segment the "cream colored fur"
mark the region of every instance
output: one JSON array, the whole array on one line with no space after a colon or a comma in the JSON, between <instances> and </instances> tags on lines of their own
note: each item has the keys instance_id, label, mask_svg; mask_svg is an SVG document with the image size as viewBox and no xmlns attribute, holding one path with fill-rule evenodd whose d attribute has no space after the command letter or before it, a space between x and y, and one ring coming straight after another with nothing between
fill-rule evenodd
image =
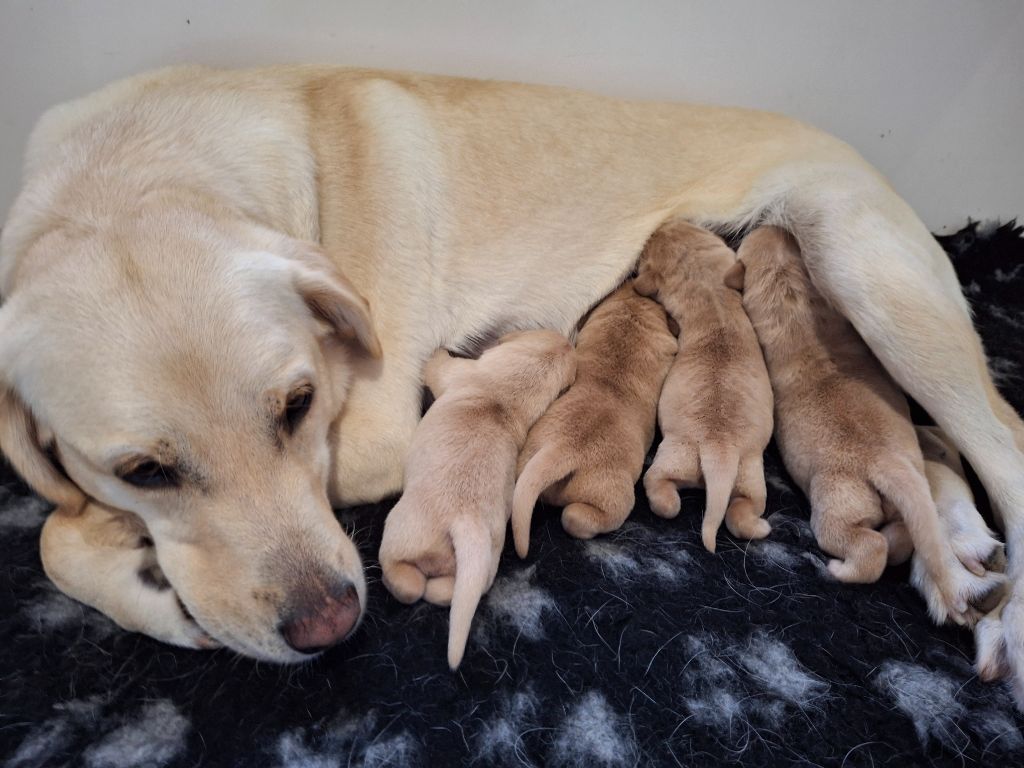
<instances>
[{"instance_id":1,"label":"cream colored fur","mask_svg":"<svg viewBox=\"0 0 1024 768\"><path fill-rule=\"evenodd\" d=\"M951 265L923 224L875 171L844 143L784 116L695 105L626 102L552 88L361 70L302 68L224 71L187 67L140 75L53 110L42 118L29 144L24 185L0 237L0 369L8 392L0 436L16 467L53 500L81 504L71 484L105 504L136 513L149 528L165 573L203 629L238 650L285 660L293 658L277 637L274 610L220 619L221 590L252 605L263 588L250 560L255 549L294 535L314 537L319 558L362 585L356 553L330 515L329 505L378 499L401 489L403 462L420 414L421 366L437 348L520 327L551 327L565 332L630 272L645 240L664 221L679 217L718 230L742 231L761 221L792 230L817 289L848 318L895 380L930 412L978 472L1008 533L1013 594L991 621L1017 683L1024 682L1024 555L1024 496L1024 426L994 387ZM123 447L154 449L162 439L177 451L195 443L198 467L217 479L217 502L186 492L137 493L114 478L112 460ZM292 360L316 369L319 388L304 444L278 451L268 430L266 394L288 388L280 373ZM298 242L321 244L325 259L352 289L336 290L334 334L324 336L288 265ZM144 361L156 354L210 362L208 378L157 372ZM190 577L190 556L217 563L222 577L203 584ZM342 341L345 359L321 348L348 333L360 336L364 347ZM45 465L54 451L64 461L71 483ZM96 590L64 582L71 595Z\"/></svg>"},{"instance_id":2,"label":"cream colored fur","mask_svg":"<svg viewBox=\"0 0 1024 768\"><path fill-rule=\"evenodd\" d=\"M530 331L508 334L477 360L452 358L443 349L428 362L424 378L437 398L416 429L405 467L405 491L388 516L379 554L385 586L402 602L411 603L423 598L433 603L451 606L448 658L452 670L461 663L476 606L495 578L511 509L517 458L530 428L575 377L577 359L566 337L551 331Z\"/></svg>"}]
</instances>

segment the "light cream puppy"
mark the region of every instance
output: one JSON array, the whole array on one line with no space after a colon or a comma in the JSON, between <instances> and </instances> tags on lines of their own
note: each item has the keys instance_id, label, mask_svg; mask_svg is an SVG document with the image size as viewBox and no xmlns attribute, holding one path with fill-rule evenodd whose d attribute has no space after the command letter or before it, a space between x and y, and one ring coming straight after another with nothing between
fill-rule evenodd
<instances>
[{"instance_id":1,"label":"light cream puppy","mask_svg":"<svg viewBox=\"0 0 1024 768\"><path fill-rule=\"evenodd\" d=\"M425 373L426 383L437 398L416 430L407 462L404 493L387 518L380 553L384 584L398 600L408 603L424 598L431 602L451 605L448 660L453 670L461 663L477 603L495 579L511 507L517 457L531 426L573 380L577 366L574 353L566 337L552 331L526 331L507 335L477 360L454 358L442 350L429 361Z\"/></svg>"},{"instance_id":2,"label":"light cream puppy","mask_svg":"<svg viewBox=\"0 0 1024 768\"><path fill-rule=\"evenodd\" d=\"M585 539L620 528L635 504L635 487L654 436L658 396L676 350L676 339L668 327L664 310L656 303L635 293L630 280L601 302L587 318L576 340L577 374L574 385L552 405L531 430L519 459L519 475L515 489L511 522L517 553L524 558L528 551L531 519L538 497L563 508L561 523L569 535Z\"/></svg>"},{"instance_id":3,"label":"light cream puppy","mask_svg":"<svg viewBox=\"0 0 1024 768\"><path fill-rule=\"evenodd\" d=\"M959 455L949 439L939 428L932 426L917 426L916 430L924 459L925 472L945 535L957 556L973 574L983 576L987 571L1004 572L1006 565L1004 547L988 527L977 508ZM945 617L944 604L940 593L924 567L922 559L915 553L912 563L911 580L925 598L934 617ZM990 681L1003 677L1008 670L1004 653L979 655L978 675L982 680ZM978 648L986 648L995 641L999 623L989 618L982 618L973 628Z\"/></svg>"},{"instance_id":4,"label":"light cream puppy","mask_svg":"<svg viewBox=\"0 0 1024 768\"><path fill-rule=\"evenodd\" d=\"M658 422L664 437L643 481L652 511L664 517L675 517L680 509L679 488L707 487L707 504L702 526L702 540L708 551L715 552L717 533L724 518L732 535L745 539L764 538L771 527L762 517L767 502L762 455L772 435L772 393L758 341L741 304L743 270L734 253L715 233L679 220L662 226L649 240L640 259L635 285L637 291L656 298L680 326L678 354L667 376L658 407Z\"/></svg>"},{"instance_id":5,"label":"light cream puppy","mask_svg":"<svg viewBox=\"0 0 1024 768\"><path fill-rule=\"evenodd\" d=\"M738 233L760 221L793 230L817 288L854 326L895 380L935 418L979 474L1008 537L1015 592L1001 615L1000 637L1024 702L1024 558L1024 487L1024 423L994 388L968 308L948 259L918 217L853 149L818 130L772 113L684 104L629 102L550 87L333 67L281 67L234 71L179 67L139 75L53 109L40 120L28 145L23 188L0 234L0 444L18 471L44 496L77 511L86 497L138 515L148 528L166 576L206 633L236 650L282 661L301 659L279 635L285 592L302 608L294 574L311 573L303 561L274 574L259 567L268 542L314 557L362 589L357 553L330 514L330 506L379 499L401 490L403 464L420 414L421 369L434 350L526 326L573 330L582 316L631 272L645 241L663 222L679 218ZM336 288L328 315L347 354L318 385L298 441L274 439L268 403L291 392L287 378L290 351L311 348L324 293L296 284L295 243L314 245ZM211 494L195 493L198 484L134 487L121 476L128 448L135 458L169 456L193 466ZM131 571L114 578L95 573L62 582L72 595L119 589ZM347 610L323 612L325 635L344 636ZM48 539L90 547L90 535ZM213 565L204 576L191 577L195 558ZM96 605L133 606L109 594ZM149 614L142 611L127 624L146 628ZM168 373L154 372L153 358L165 359ZM88 515L66 516L88 529Z\"/></svg>"},{"instance_id":6,"label":"light cream puppy","mask_svg":"<svg viewBox=\"0 0 1024 768\"><path fill-rule=\"evenodd\" d=\"M863 583L877 580L888 562L901 562L916 549L922 568L932 579L955 621L974 624L978 613L1000 598L1005 582L996 574L975 574L958 560L940 524L925 474L924 463L906 399L847 321L826 303L810 282L793 237L776 227L761 227L746 237L738 252L746 268L744 304L762 346L775 393L776 437L786 467L812 503L812 527L821 549L837 558L829 561L829 570L838 580ZM949 597L956 594L967 595L955 601ZM935 619L944 619L931 607Z\"/></svg>"}]
</instances>

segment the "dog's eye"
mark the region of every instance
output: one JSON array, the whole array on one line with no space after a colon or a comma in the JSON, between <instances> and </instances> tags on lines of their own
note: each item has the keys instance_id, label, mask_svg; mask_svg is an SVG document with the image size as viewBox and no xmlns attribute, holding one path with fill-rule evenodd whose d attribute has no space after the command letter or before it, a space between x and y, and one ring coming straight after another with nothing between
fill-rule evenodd
<instances>
[{"instance_id":1,"label":"dog's eye","mask_svg":"<svg viewBox=\"0 0 1024 768\"><path fill-rule=\"evenodd\" d=\"M290 392L286 401L284 416L284 425L288 433L293 433L297 428L310 409L314 396L314 390L312 386L304 386Z\"/></svg>"},{"instance_id":2,"label":"dog's eye","mask_svg":"<svg viewBox=\"0 0 1024 768\"><path fill-rule=\"evenodd\" d=\"M118 471L118 476L125 482L136 487L149 489L158 488L173 487L179 485L179 475L174 468L162 464L154 460L144 460L123 471Z\"/></svg>"}]
</instances>

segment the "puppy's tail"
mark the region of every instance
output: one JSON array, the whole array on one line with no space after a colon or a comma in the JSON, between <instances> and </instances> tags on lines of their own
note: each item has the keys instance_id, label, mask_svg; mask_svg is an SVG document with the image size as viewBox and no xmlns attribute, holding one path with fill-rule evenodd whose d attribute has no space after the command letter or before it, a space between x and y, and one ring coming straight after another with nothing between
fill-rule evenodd
<instances>
[{"instance_id":1,"label":"puppy's tail","mask_svg":"<svg viewBox=\"0 0 1024 768\"><path fill-rule=\"evenodd\" d=\"M514 490L511 520L515 548L518 555L523 559L529 553L529 537L533 513L537 500L542 492L555 483L564 478L574 469L573 453L555 442L544 446L530 458L519 477Z\"/></svg>"},{"instance_id":2,"label":"puppy's tail","mask_svg":"<svg viewBox=\"0 0 1024 768\"><path fill-rule=\"evenodd\" d=\"M735 450L713 447L700 449L700 461L706 489L706 507L702 524L702 540L705 547L711 553L715 553L717 533L725 517L732 493L736 483L739 465L739 455Z\"/></svg>"},{"instance_id":3,"label":"puppy's tail","mask_svg":"<svg viewBox=\"0 0 1024 768\"><path fill-rule=\"evenodd\" d=\"M458 527L451 533L456 563L456 571L450 610L450 623L448 647L448 662L451 669L456 670L462 661L469 635L472 621L481 598L488 587L492 572L492 546L489 533L483 525L473 520L467 525Z\"/></svg>"}]
</instances>

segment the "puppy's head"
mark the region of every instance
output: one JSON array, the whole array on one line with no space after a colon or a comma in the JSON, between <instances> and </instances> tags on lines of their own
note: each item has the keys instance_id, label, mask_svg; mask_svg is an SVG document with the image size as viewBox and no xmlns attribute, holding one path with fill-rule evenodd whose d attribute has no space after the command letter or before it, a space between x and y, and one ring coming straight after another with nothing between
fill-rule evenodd
<instances>
[{"instance_id":1,"label":"puppy's head","mask_svg":"<svg viewBox=\"0 0 1024 768\"><path fill-rule=\"evenodd\" d=\"M663 300L683 291L686 283L697 283L710 286L724 286L740 291L743 286L743 266L737 263L735 254L722 239L712 232L683 221L673 221L663 225L649 239L639 260L634 285L635 290L642 295Z\"/></svg>"},{"instance_id":2,"label":"puppy's head","mask_svg":"<svg viewBox=\"0 0 1024 768\"><path fill-rule=\"evenodd\" d=\"M247 655L282 662L299 660L352 632L366 602L359 554L332 514L325 489L332 460L327 430L343 408L352 358L381 354L366 304L313 245L207 213L154 204L99 226L57 224L17 250L5 244L6 303L0 310L0 444L10 460L41 495L72 509L89 497L140 516L150 531L164 572L197 622L217 640Z\"/></svg>"},{"instance_id":3,"label":"puppy's head","mask_svg":"<svg viewBox=\"0 0 1024 768\"><path fill-rule=\"evenodd\" d=\"M809 311L811 300L815 295L802 261L799 248L794 238L783 229L772 226L763 226L754 230L745 237L738 250L738 259L745 269L744 280L744 304L753 319L769 316L804 317Z\"/></svg>"}]
</instances>

